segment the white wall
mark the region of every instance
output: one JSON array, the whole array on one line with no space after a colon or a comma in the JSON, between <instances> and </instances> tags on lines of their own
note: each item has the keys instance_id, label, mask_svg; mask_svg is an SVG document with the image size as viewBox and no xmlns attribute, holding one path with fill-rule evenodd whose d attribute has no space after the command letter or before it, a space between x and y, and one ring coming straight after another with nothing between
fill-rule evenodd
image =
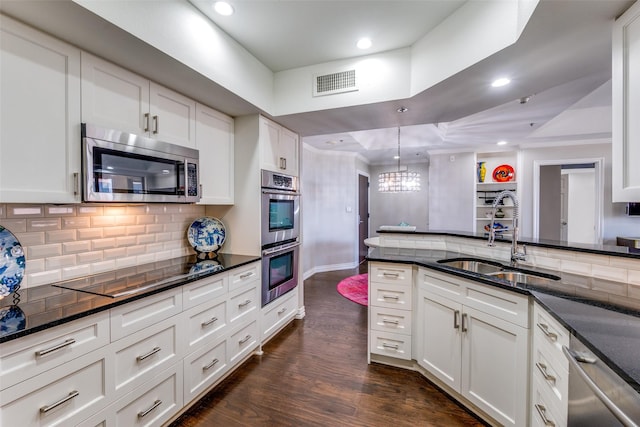
<instances>
[{"instance_id":1,"label":"white wall","mask_svg":"<svg viewBox=\"0 0 640 427\"><path fill-rule=\"evenodd\" d=\"M475 193L474 185L476 178L475 153L457 153L455 154L435 154L430 157L429 176L429 205L428 210L429 226L430 230L447 230L472 232L474 217L473 213Z\"/></svg>"},{"instance_id":2,"label":"white wall","mask_svg":"<svg viewBox=\"0 0 640 427\"><path fill-rule=\"evenodd\" d=\"M378 193L378 173L396 170L398 166L370 166L370 228L372 237L376 235L376 230L382 225L397 225L402 222L414 225L419 229L426 230L429 226L429 166L428 163L410 164L408 169L421 173L421 188L420 192L400 193Z\"/></svg>"},{"instance_id":3,"label":"white wall","mask_svg":"<svg viewBox=\"0 0 640 427\"><path fill-rule=\"evenodd\" d=\"M614 245L616 236L624 236L637 235L640 228L640 218L631 218L624 215L625 203L611 203L611 178L612 174L611 163L611 145L609 140L602 143L594 144L579 144L560 147L552 147L528 148L521 150L521 170L519 177L521 196L521 236L530 238L533 234L533 168L535 160L564 160L594 158L604 158L603 234L603 244Z\"/></svg>"},{"instance_id":4,"label":"white wall","mask_svg":"<svg viewBox=\"0 0 640 427\"><path fill-rule=\"evenodd\" d=\"M351 268L357 266L357 239L358 235L357 218L357 178L356 163L360 164L353 154L316 150L303 143L302 156L301 190L302 208L302 268L304 276L307 277L315 272ZM349 213L347 208L351 208Z\"/></svg>"}]
</instances>

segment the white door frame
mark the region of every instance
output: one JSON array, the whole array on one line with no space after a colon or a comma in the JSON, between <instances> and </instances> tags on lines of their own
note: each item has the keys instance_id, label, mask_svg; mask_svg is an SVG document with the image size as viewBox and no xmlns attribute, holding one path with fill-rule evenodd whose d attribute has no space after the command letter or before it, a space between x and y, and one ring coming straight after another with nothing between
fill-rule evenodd
<instances>
[{"instance_id":1,"label":"white door frame","mask_svg":"<svg viewBox=\"0 0 640 427\"><path fill-rule=\"evenodd\" d=\"M595 201L596 206L595 213L595 234L596 244L602 244L603 239L604 193L604 158L582 158L578 159L544 160L534 160L533 169L533 238L539 239L539 220L540 170L540 166L570 164L583 164L594 163L595 186L596 190Z\"/></svg>"},{"instance_id":2,"label":"white door frame","mask_svg":"<svg viewBox=\"0 0 640 427\"><path fill-rule=\"evenodd\" d=\"M369 182L368 195L368 202L367 211L370 212L370 205L371 201L370 186L371 179L369 173L359 169L356 169L355 179L356 185L356 204L355 202L356 209L359 209L359 175L366 176ZM358 232L355 241L355 260L356 267L358 264L360 250L359 237L359 231ZM356 230L359 230L359 218L358 215L354 215L355 221ZM367 234L370 235L370 228L371 226L369 217Z\"/></svg>"}]
</instances>

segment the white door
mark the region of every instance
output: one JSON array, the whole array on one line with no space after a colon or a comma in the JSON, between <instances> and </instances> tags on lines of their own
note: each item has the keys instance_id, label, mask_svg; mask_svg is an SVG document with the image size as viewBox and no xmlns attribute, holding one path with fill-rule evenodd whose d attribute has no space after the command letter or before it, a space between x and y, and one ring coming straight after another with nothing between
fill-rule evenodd
<instances>
[{"instance_id":1,"label":"white door","mask_svg":"<svg viewBox=\"0 0 640 427\"><path fill-rule=\"evenodd\" d=\"M581 243L592 244L596 243L595 228L595 177L594 168L589 169L570 169L566 170L568 177L567 191L568 197L567 226L567 241L573 243Z\"/></svg>"}]
</instances>

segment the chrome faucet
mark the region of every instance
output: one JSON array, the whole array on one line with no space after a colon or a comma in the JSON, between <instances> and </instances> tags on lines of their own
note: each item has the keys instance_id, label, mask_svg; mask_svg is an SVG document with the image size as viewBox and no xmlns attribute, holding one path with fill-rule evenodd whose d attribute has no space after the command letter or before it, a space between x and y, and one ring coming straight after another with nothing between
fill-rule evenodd
<instances>
[{"instance_id":1,"label":"chrome faucet","mask_svg":"<svg viewBox=\"0 0 640 427\"><path fill-rule=\"evenodd\" d=\"M511 262L514 266L518 261L522 261L526 260L526 247L522 244L522 250L519 249L518 242L519 202L514 192L508 190L504 190L498 194L492 205L492 214L488 240L488 246L494 246L495 236L495 230L494 226L497 207L504 198L507 197L511 199L513 203L512 238L511 253Z\"/></svg>"}]
</instances>

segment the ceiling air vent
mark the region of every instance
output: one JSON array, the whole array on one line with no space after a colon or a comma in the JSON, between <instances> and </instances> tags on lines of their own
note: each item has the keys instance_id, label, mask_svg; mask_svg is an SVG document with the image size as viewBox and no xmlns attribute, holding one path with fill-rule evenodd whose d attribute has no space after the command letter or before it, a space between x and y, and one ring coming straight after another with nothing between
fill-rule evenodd
<instances>
[{"instance_id":1,"label":"ceiling air vent","mask_svg":"<svg viewBox=\"0 0 640 427\"><path fill-rule=\"evenodd\" d=\"M350 70L324 75L316 75L315 78L313 96L321 96L354 91L358 90L356 83L356 75L355 70Z\"/></svg>"}]
</instances>

